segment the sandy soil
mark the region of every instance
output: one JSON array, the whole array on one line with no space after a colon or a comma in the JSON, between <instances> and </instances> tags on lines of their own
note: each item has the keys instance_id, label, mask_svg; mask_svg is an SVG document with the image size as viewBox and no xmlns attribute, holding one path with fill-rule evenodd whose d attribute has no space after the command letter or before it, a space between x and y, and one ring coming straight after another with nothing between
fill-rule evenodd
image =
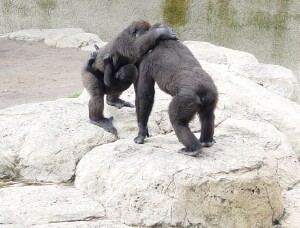
<instances>
[{"instance_id":1,"label":"sandy soil","mask_svg":"<svg viewBox=\"0 0 300 228\"><path fill-rule=\"evenodd\" d=\"M0 109L20 104L35 102L39 101L54 100L58 98L68 97L73 94L82 92L83 88L81 81L80 72L81 68L89 54L85 52L74 49L59 49L48 46L42 43L6 40L7 39L0 39Z\"/></svg>"}]
</instances>

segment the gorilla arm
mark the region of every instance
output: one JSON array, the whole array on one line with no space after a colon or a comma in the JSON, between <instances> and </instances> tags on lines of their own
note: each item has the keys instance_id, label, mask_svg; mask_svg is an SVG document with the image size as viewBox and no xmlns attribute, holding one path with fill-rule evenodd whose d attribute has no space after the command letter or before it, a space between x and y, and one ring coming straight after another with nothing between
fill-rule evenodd
<instances>
[{"instance_id":1,"label":"gorilla arm","mask_svg":"<svg viewBox=\"0 0 300 228\"><path fill-rule=\"evenodd\" d=\"M155 82L153 78L149 75L146 73L142 75L139 76L137 83L135 84L136 100L135 105L136 103L136 108L137 120L139 129L138 136L134 139L135 143L139 144L143 144L146 137L149 136L147 124L148 124L149 117L151 113L154 101L155 91Z\"/></svg>"},{"instance_id":2,"label":"gorilla arm","mask_svg":"<svg viewBox=\"0 0 300 228\"><path fill-rule=\"evenodd\" d=\"M143 55L147 53L149 50L153 49L160 40L176 40L178 39L176 34L171 28L167 26L162 25L159 27L149 31L146 34L139 36L133 44L133 48L132 50L135 57L136 62L139 62Z\"/></svg>"},{"instance_id":3,"label":"gorilla arm","mask_svg":"<svg viewBox=\"0 0 300 228\"><path fill-rule=\"evenodd\" d=\"M176 34L173 30L168 27L160 27L144 33L140 34L139 31L134 30L131 35L125 32L125 31L118 36L115 41L115 46L113 52L109 53L114 57L116 52L118 56L125 58L130 59L130 63L134 63L139 61L145 53L146 54L149 50L153 49L160 40L176 40L177 38ZM114 65L116 61L114 58Z\"/></svg>"},{"instance_id":4,"label":"gorilla arm","mask_svg":"<svg viewBox=\"0 0 300 228\"><path fill-rule=\"evenodd\" d=\"M177 38L176 34L171 28L167 26L161 25L161 26L145 33L141 35L139 34L138 29L129 35L124 31L118 36L116 38L113 43L116 45L111 49L112 53L106 53L103 58L104 66L104 81L105 85L109 87L114 76L117 70L114 66L119 65L118 62L122 62L126 59L130 59L129 63L135 63L139 62L144 54L155 47L159 40L176 40Z\"/></svg>"}]
</instances>

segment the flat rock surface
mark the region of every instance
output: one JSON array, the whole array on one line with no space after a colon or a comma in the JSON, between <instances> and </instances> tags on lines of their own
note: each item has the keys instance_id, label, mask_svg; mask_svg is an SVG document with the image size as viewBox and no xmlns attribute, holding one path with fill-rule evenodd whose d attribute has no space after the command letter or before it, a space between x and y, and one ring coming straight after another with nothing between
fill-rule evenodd
<instances>
[{"instance_id":1,"label":"flat rock surface","mask_svg":"<svg viewBox=\"0 0 300 228\"><path fill-rule=\"evenodd\" d=\"M54 223L97 220L105 216L105 210L100 204L93 200L87 195L76 189L71 186L56 185L34 186L12 186L0 188L0 205L1 203L0 212L0 224L21 224L19 225L33 224ZM41 215L40 211L44 211Z\"/></svg>"},{"instance_id":2,"label":"flat rock surface","mask_svg":"<svg viewBox=\"0 0 300 228\"><path fill-rule=\"evenodd\" d=\"M80 71L85 59L88 57L88 53L75 49L62 49L51 47L39 42L30 42L2 39L0 39L0 109L20 104L29 103L39 101L54 100L58 98L66 97L82 91L83 87L81 82Z\"/></svg>"}]
</instances>

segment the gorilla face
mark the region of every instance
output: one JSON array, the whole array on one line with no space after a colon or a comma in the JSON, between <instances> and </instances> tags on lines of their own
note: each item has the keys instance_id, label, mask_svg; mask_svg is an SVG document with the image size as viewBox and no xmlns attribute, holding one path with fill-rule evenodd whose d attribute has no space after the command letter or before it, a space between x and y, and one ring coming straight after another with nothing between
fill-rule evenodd
<instances>
[{"instance_id":1,"label":"gorilla face","mask_svg":"<svg viewBox=\"0 0 300 228\"><path fill-rule=\"evenodd\" d=\"M132 22L130 26L128 27L128 31L130 35L136 38L137 38L144 34L149 30L151 26L148 22L144 21L134 21L136 22Z\"/></svg>"}]
</instances>

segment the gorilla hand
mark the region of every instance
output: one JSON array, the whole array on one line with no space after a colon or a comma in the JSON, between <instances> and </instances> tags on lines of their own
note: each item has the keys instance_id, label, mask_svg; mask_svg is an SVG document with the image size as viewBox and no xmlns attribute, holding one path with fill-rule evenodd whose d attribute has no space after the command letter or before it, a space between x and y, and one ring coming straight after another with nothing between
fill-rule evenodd
<instances>
[{"instance_id":1,"label":"gorilla hand","mask_svg":"<svg viewBox=\"0 0 300 228\"><path fill-rule=\"evenodd\" d=\"M113 62L112 63L112 58L111 54L107 53L103 56L103 62L106 64L112 64Z\"/></svg>"},{"instance_id":2,"label":"gorilla hand","mask_svg":"<svg viewBox=\"0 0 300 228\"><path fill-rule=\"evenodd\" d=\"M162 26L161 24L158 28L154 29L157 31L159 37L163 40L178 40L177 35L173 30L173 29L167 26L162 24Z\"/></svg>"}]
</instances>

